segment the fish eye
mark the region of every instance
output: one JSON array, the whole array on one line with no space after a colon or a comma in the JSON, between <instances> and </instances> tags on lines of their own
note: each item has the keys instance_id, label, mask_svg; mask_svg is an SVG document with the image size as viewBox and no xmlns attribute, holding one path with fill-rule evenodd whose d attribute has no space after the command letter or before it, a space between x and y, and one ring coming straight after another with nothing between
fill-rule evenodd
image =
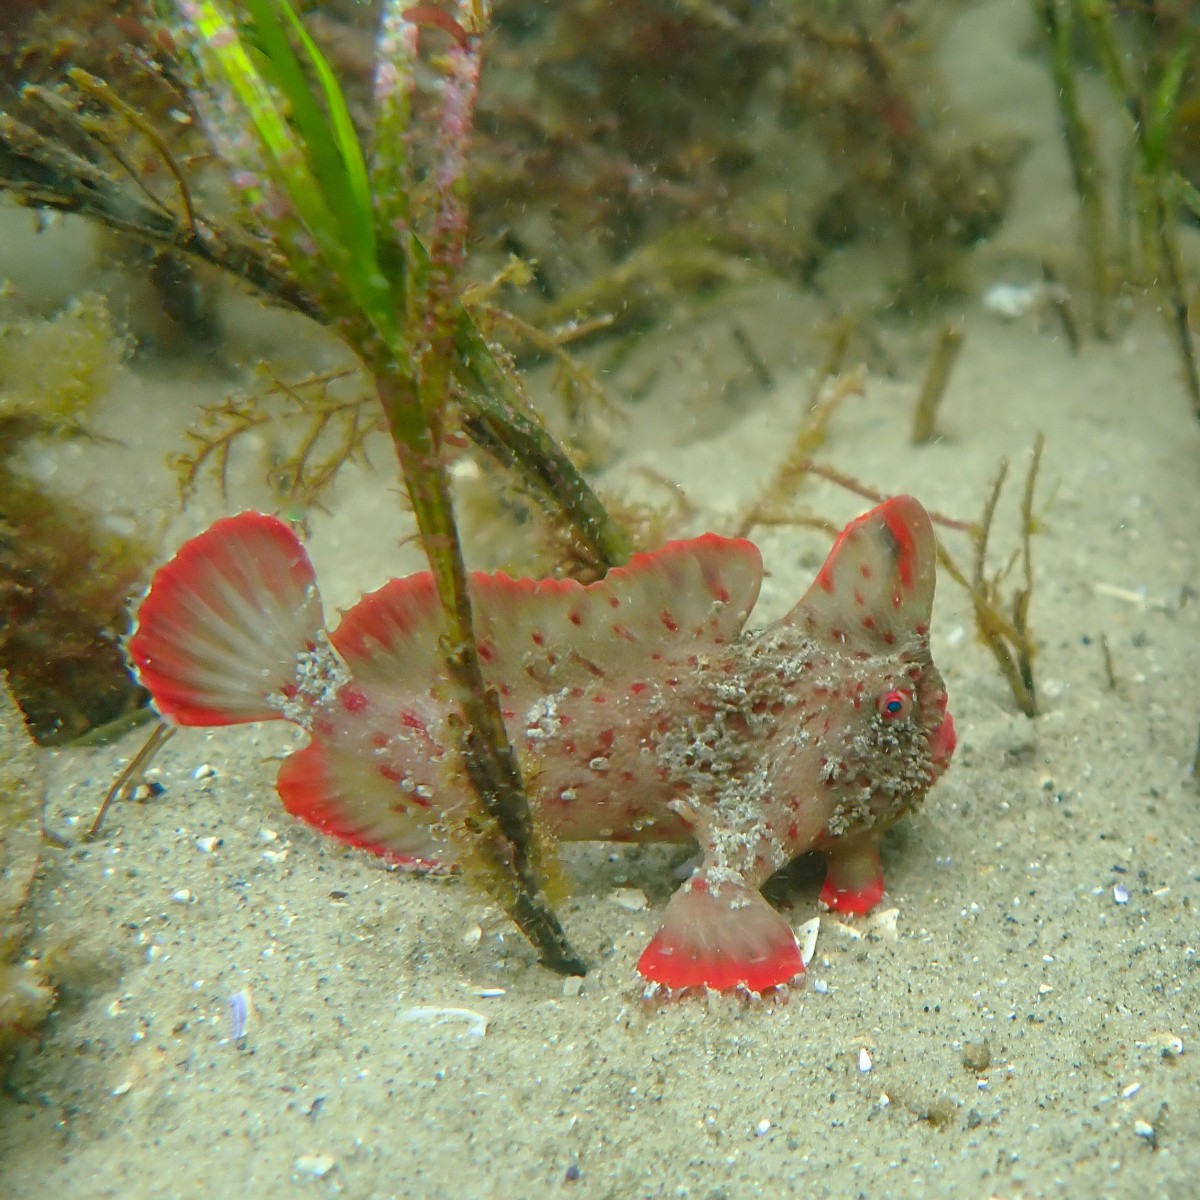
<instances>
[{"instance_id":1,"label":"fish eye","mask_svg":"<svg viewBox=\"0 0 1200 1200\"><path fill-rule=\"evenodd\" d=\"M902 689L891 689L881 694L877 699L876 704L877 710L884 719L890 721L901 719L909 715L913 704L913 697L910 691Z\"/></svg>"}]
</instances>

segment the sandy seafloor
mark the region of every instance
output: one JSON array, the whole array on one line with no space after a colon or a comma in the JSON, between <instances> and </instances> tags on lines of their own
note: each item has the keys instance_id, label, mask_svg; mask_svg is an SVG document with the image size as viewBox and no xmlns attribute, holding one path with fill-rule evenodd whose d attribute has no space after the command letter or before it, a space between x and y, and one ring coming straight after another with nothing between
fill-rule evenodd
<instances>
[{"instance_id":1,"label":"sandy seafloor","mask_svg":"<svg viewBox=\"0 0 1200 1200\"><path fill-rule=\"evenodd\" d=\"M574 995L466 882L398 874L291 821L274 797L272 756L296 741L279 726L181 733L160 756L161 798L117 810L98 844L78 840L108 782L141 740L56 753L47 823L73 844L48 854L34 909L41 942L71 940L83 965L43 1035L22 1050L0 1102L0 1195L24 1200L241 1196L729 1198L760 1196L1194 1197L1200 1165L1200 798L1189 775L1200 717L1199 426L1189 410L1161 324L1142 303L1112 341L1073 356L1050 320L1004 322L980 309L978 291L961 305L968 338L943 411L941 442L914 450L905 432L929 328L882 330L899 367L842 408L822 457L886 491L908 490L939 511L974 519L1000 456L1011 456L1018 483L1035 428L1046 434L1032 615L1043 716L1024 718L973 631L965 595L942 579L932 633L962 741L951 771L885 845L888 916L840 922L823 915L808 988L783 1005L717 997L647 1005L632 968L673 885L680 849L567 848L573 893L562 915L592 970ZM666 365L615 441L627 449L603 482L651 496L641 465L679 481L695 509L677 531L726 530L782 453L820 355L821 303L771 288L741 294L648 340L613 383L614 396ZM231 381L195 366L134 363L117 383L102 416L125 444L46 450L101 503L134 516L170 512L171 481L161 463L196 401L219 399ZM1046 85L1034 63L1013 54L979 78L1018 97L1011 119L1036 135L1009 225L978 258L978 283L1031 279L1038 248L1071 236L1073 215ZM331 608L415 563L393 545L406 528L384 471L350 477L314 524L313 553ZM769 574L755 621L779 616L805 589L828 544L816 532L781 527L758 532ZM29 288L74 288L81 234L67 227L35 240L7 237L0 273ZM470 1009L487 1019L486 1034L404 1019L414 1007ZM780 895L795 925L816 915L817 873L802 870ZM758 388L728 334L734 320L752 333L777 382ZM824 484L801 492L804 509L845 520L862 506ZM294 344L297 326L274 317L255 327L265 350ZM244 1044L233 1043L229 997L245 990L254 1005ZM996 43L1013 6L991 3L968 14ZM219 511L212 495L166 532L174 543ZM1015 485L997 523L997 562L1013 548ZM248 481L234 487L233 508L263 501ZM1099 637L1110 644L1117 686L1107 683ZM6 213L5 230L28 230L28 216Z\"/></svg>"}]
</instances>

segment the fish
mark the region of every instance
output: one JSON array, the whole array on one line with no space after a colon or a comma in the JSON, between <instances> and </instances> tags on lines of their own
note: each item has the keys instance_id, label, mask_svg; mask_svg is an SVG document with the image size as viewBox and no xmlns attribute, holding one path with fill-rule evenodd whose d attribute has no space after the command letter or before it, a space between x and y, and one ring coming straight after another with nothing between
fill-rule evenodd
<instances>
[{"instance_id":1,"label":"fish","mask_svg":"<svg viewBox=\"0 0 1200 1200\"><path fill-rule=\"evenodd\" d=\"M828 860L820 902L841 913L866 914L884 897L879 841L885 831L920 802L951 760L956 740L946 689L929 649L937 548L930 519L918 500L901 494L848 523L803 598L780 620L746 632L763 577L763 557L751 541L708 533L638 554L594 583L477 572L468 577L478 650L486 681L497 693L536 822L553 839L697 843L700 863L667 902L660 925L636 964L647 990L677 994L692 989L761 993L802 983L806 966L790 923L760 893L761 884L798 855L817 850ZM253 511L217 520L156 572L126 644L134 672L167 723L210 727L282 719L308 730L308 743L283 760L276 785L285 810L326 834L409 867L452 867L456 852L448 830L473 795L457 747L455 698L442 659L443 620L429 571L391 580L354 603L328 631L314 569L301 540L282 519Z\"/></svg>"}]
</instances>

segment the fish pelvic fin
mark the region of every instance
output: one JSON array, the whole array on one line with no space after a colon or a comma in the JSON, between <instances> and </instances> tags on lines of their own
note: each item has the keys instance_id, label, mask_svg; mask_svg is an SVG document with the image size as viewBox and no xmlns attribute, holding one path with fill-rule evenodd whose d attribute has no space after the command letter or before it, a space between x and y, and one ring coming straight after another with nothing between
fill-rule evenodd
<instances>
[{"instance_id":1,"label":"fish pelvic fin","mask_svg":"<svg viewBox=\"0 0 1200 1200\"><path fill-rule=\"evenodd\" d=\"M690 988L760 993L802 979L805 969L799 945L787 920L768 904L756 888L734 880L713 881L702 870L686 883L669 900L662 925L642 955L636 968L645 980L675 993Z\"/></svg>"}]
</instances>

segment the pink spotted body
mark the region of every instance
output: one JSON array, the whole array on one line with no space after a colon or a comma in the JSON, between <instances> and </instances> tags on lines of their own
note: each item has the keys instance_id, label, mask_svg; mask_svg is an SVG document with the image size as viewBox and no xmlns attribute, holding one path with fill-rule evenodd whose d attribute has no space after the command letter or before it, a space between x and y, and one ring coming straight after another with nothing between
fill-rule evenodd
<instances>
[{"instance_id":1,"label":"pink spotted body","mask_svg":"<svg viewBox=\"0 0 1200 1200\"><path fill-rule=\"evenodd\" d=\"M476 574L471 584L481 660L498 693L536 817L560 840L698 841L703 862L668 904L662 925L637 964L646 981L663 987L765 990L801 977L804 968L791 928L757 891L769 876L801 852L823 850L830 864L822 900L846 911L868 911L883 895L878 846L882 831L920 800L948 762L955 744L943 683L928 651L928 625L933 593L934 544L927 516L915 499L897 496L846 527L808 594L784 619L754 634L742 632L761 582L761 558L752 543L709 535L640 556L593 585ZM139 612L130 655L164 717L187 725L284 718L308 728L311 741L282 764L277 787L287 810L336 837L406 862L450 864L446 817L470 801L451 729L452 707L439 656L440 615L428 574L394 580L362 599L327 636L308 556L288 528L273 518L250 512L215 524L162 568Z\"/></svg>"}]
</instances>

